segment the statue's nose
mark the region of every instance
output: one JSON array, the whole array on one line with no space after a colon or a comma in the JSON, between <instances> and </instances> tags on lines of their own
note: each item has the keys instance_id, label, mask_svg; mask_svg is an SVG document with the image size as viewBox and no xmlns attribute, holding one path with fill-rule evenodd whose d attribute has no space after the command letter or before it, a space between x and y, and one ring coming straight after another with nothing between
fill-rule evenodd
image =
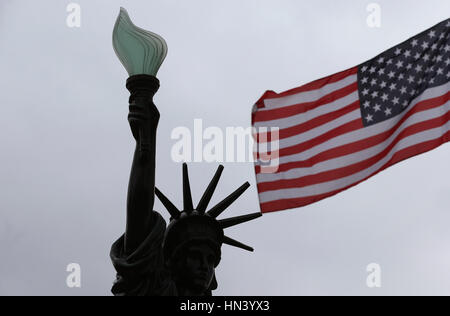
<instances>
[{"instance_id":1,"label":"statue's nose","mask_svg":"<svg viewBox=\"0 0 450 316\"><path fill-rule=\"evenodd\" d=\"M201 256L200 266L202 270L207 270L208 266L208 261L207 256Z\"/></svg>"}]
</instances>

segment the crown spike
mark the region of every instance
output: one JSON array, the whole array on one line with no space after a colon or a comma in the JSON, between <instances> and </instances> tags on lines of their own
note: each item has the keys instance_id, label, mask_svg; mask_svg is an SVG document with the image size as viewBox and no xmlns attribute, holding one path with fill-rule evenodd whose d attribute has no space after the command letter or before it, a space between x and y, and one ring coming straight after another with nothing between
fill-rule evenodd
<instances>
[{"instance_id":1,"label":"crown spike","mask_svg":"<svg viewBox=\"0 0 450 316\"><path fill-rule=\"evenodd\" d=\"M210 217L216 218L228 207L241 195L245 192L245 190L251 185L247 182L240 187L220 202L207 212L207 215L212 216Z\"/></svg>"},{"instance_id":2,"label":"crown spike","mask_svg":"<svg viewBox=\"0 0 450 316\"><path fill-rule=\"evenodd\" d=\"M221 220L218 221L222 229L228 228L237 225L241 224L245 222L253 220L262 216L262 213L258 212L256 213L255 213L239 216L234 217Z\"/></svg>"},{"instance_id":3,"label":"crown spike","mask_svg":"<svg viewBox=\"0 0 450 316\"><path fill-rule=\"evenodd\" d=\"M223 243L236 247L252 252L255 250L253 248L242 243L226 236L224 236L223 241Z\"/></svg>"},{"instance_id":4,"label":"crown spike","mask_svg":"<svg viewBox=\"0 0 450 316\"><path fill-rule=\"evenodd\" d=\"M158 198L168 211L173 219L178 219L180 215L180 211L178 209L157 187L155 187L155 193Z\"/></svg>"},{"instance_id":5,"label":"crown spike","mask_svg":"<svg viewBox=\"0 0 450 316\"><path fill-rule=\"evenodd\" d=\"M183 163L183 201L184 211L191 213L193 210L193 205L191 192L190 187L188 172L187 163Z\"/></svg>"},{"instance_id":6,"label":"crown spike","mask_svg":"<svg viewBox=\"0 0 450 316\"><path fill-rule=\"evenodd\" d=\"M224 166L223 165L219 165L212 179L204 193L196 209L200 214L204 214L205 211L209 203L218 183L222 173Z\"/></svg>"}]
</instances>

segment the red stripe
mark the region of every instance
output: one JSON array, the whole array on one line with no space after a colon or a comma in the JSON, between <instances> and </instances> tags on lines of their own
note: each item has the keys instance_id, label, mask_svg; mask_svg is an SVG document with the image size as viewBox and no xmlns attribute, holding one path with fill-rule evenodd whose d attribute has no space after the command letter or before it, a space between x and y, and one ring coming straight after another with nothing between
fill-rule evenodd
<instances>
[{"instance_id":1,"label":"red stripe","mask_svg":"<svg viewBox=\"0 0 450 316\"><path fill-rule=\"evenodd\" d=\"M265 111L258 111L253 115L254 122L258 122L269 121L283 118L307 112L316 108L330 103L346 96L358 90L358 84L359 83L355 82L345 87L325 95L316 101L301 103L274 109Z\"/></svg>"},{"instance_id":2,"label":"red stripe","mask_svg":"<svg viewBox=\"0 0 450 316\"><path fill-rule=\"evenodd\" d=\"M279 131L279 135L278 139L282 139L297 135L298 134L306 132L337 119L342 116L343 116L360 108L360 104L358 100L347 106L336 111L331 112L312 119L303 123L288 128L280 129ZM277 140L275 136L272 140L272 136L271 132L256 133L254 136L258 143L262 143L269 142Z\"/></svg>"},{"instance_id":3,"label":"red stripe","mask_svg":"<svg viewBox=\"0 0 450 316\"><path fill-rule=\"evenodd\" d=\"M374 165L384 158L394 147L398 143L403 139L407 137L424 131L442 126L450 120L450 110L445 114L437 118L417 123L406 128L382 151L374 156L351 165L314 174L292 179L285 179L268 182L258 183L258 192L260 193L268 191L292 188L299 188L307 186L331 181L350 176Z\"/></svg>"},{"instance_id":4,"label":"red stripe","mask_svg":"<svg viewBox=\"0 0 450 316\"><path fill-rule=\"evenodd\" d=\"M260 204L261 210L264 213L272 212L286 209L290 209L304 206L334 195L350 188L364 181L391 166L406 159L424 153L442 145L450 140L450 130L439 138L418 144L409 147L396 152L389 162L372 174L365 178L344 188L330 192L318 195L300 198L284 199L262 203Z\"/></svg>"},{"instance_id":5,"label":"red stripe","mask_svg":"<svg viewBox=\"0 0 450 316\"><path fill-rule=\"evenodd\" d=\"M264 100L283 97L303 92L315 90L319 89L323 87L328 84L334 83L346 78L357 73L358 71L358 67L354 67L332 75L316 80L304 85L286 91L281 93L277 93L271 90L266 91L260 99L256 103L259 108L264 107Z\"/></svg>"},{"instance_id":6,"label":"red stripe","mask_svg":"<svg viewBox=\"0 0 450 316\"><path fill-rule=\"evenodd\" d=\"M307 160L283 163L279 165L278 172L281 172L296 168L302 168L311 167L320 162L339 157L363 150L381 143L387 139L411 116L419 112L424 111L441 106L450 100L450 91L444 95L435 98L422 101L418 103L406 113L398 123L389 130L362 140L347 144L324 151L312 157ZM261 173L259 168L257 173Z\"/></svg>"}]
</instances>

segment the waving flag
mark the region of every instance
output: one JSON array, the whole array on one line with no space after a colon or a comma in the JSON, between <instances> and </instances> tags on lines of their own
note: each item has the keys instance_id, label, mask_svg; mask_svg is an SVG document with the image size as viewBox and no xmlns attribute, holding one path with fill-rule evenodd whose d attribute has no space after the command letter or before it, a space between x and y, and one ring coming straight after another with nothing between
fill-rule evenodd
<instances>
[{"instance_id":1,"label":"waving flag","mask_svg":"<svg viewBox=\"0 0 450 316\"><path fill-rule=\"evenodd\" d=\"M261 212L271 212L303 206L331 196L351 187L400 161L433 149L448 141L450 134L450 23L449 19L358 66L279 94L268 90L253 107L252 124L255 129L255 141L259 146L266 142L278 144L278 169L272 173L263 172L261 160L256 159L255 168ZM260 128L279 128L278 138L272 138Z\"/></svg>"}]
</instances>

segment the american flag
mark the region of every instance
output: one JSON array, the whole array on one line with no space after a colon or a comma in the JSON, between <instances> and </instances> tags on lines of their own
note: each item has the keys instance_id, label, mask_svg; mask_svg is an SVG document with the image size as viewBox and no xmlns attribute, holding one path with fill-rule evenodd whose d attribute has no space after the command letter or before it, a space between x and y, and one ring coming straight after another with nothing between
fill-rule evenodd
<instances>
[{"instance_id":1,"label":"american flag","mask_svg":"<svg viewBox=\"0 0 450 316\"><path fill-rule=\"evenodd\" d=\"M334 195L355 185L396 163L435 148L448 141L450 134L450 18L370 60L358 66L282 93L268 91L258 100L253 109L252 120L255 141L258 146L265 145L274 149L279 157L277 172L267 173L262 170L264 165L258 157L264 150L258 149L255 168L261 212L271 212L304 206ZM278 139L265 132L264 128L279 128Z\"/></svg>"}]
</instances>

